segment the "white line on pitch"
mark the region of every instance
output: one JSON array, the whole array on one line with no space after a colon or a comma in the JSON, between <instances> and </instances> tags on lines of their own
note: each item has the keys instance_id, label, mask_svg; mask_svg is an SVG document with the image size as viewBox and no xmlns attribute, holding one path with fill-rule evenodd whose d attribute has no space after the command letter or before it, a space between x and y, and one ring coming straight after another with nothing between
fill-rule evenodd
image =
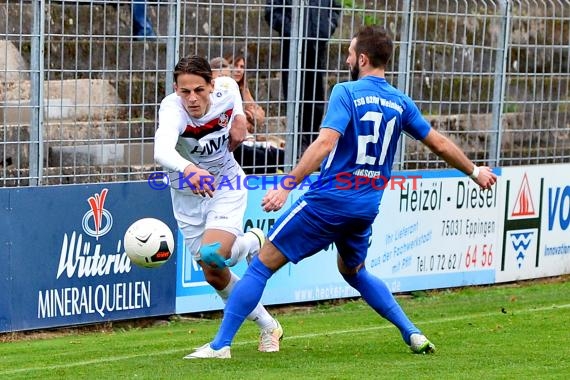
<instances>
[{"instance_id":1,"label":"white line on pitch","mask_svg":"<svg viewBox=\"0 0 570 380\"><path fill-rule=\"evenodd\" d=\"M7 375L28 372L62 369L81 366L114 362L133 359L134 358L155 355L151 353L146 353L142 354L136 354L120 356L55 365L37 367L21 368L4 371L0 371L0 375ZM286 341L304 339L322 336L365 333L371 331L393 328L393 324L383 324L383 325L352 329L328 331L322 332L283 337ZM497 311L481 313L442 318L427 321L415 322L419 325L438 324L476 318L484 318L497 315ZM529 309L514 309L512 313L521 314L556 310L570 308L570 304L564 304L562 305L554 305ZM189 351L189 348L180 348L163 351L160 351L160 355L171 354ZM258 341L241 341L233 344L233 346L238 346L256 344Z\"/></svg>"}]
</instances>

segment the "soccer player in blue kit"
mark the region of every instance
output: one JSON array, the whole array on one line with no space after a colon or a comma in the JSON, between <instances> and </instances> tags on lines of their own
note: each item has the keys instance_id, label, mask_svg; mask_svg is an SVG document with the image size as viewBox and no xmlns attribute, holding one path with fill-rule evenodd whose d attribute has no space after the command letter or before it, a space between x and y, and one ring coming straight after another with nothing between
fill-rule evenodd
<instances>
[{"instance_id":1,"label":"soccer player in blue kit","mask_svg":"<svg viewBox=\"0 0 570 380\"><path fill-rule=\"evenodd\" d=\"M353 81L337 84L332 91L327 112L322 123L318 138L308 148L297 165L291 172L283 188L269 190L261 202L264 211L277 211L283 206L291 189L320 166L320 179L283 214L269 232L267 240L228 299L220 328L213 341L188 355L185 359L206 358L231 358L230 347L235 335L246 317L258 303L268 280L276 271L289 262L296 263L318 252L334 242L338 250L337 265L342 276L378 314L398 327L404 341L414 353L435 353L435 347L409 319L397 302L384 282L366 270L365 263L372 224L377 216L385 182L389 178L400 134L404 132L423 143L449 164L468 175L483 189L489 189L496 181L497 177L488 166L475 166L452 141L433 129L410 98L386 82L384 74L393 49L391 37L385 29L377 26L367 26L360 29L352 39L348 52L347 64Z\"/></svg>"}]
</instances>

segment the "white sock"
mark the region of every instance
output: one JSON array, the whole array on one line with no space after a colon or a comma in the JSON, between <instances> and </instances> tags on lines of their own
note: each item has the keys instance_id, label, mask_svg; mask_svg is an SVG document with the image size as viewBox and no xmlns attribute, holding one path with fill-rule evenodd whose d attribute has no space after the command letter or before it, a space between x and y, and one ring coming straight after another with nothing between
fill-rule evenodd
<instances>
[{"instance_id":1,"label":"white sock","mask_svg":"<svg viewBox=\"0 0 570 380\"><path fill-rule=\"evenodd\" d=\"M234 273L230 270L230 279L228 283L224 289L220 290L216 290L217 293L221 298L225 305L229 296L235 285L239 279L239 277Z\"/></svg>"},{"instance_id":2,"label":"white sock","mask_svg":"<svg viewBox=\"0 0 570 380\"><path fill-rule=\"evenodd\" d=\"M258 325L260 329L272 329L277 327L277 323L273 317L269 313L261 303L258 303L254 309L247 317L248 320L252 320Z\"/></svg>"},{"instance_id":3,"label":"white sock","mask_svg":"<svg viewBox=\"0 0 570 380\"><path fill-rule=\"evenodd\" d=\"M253 321L262 329L273 328L278 327L274 319L268 312L261 303L258 303L254 309L246 318L249 320ZM217 294L221 297L224 303L226 303L227 299L231 293L235 285L240 278L234 273L230 270L231 275L230 280L228 284L224 289L220 290L216 290Z\"/></svg>"},{"instance_id":4,"label":"white sock","mask_svg":"<svg viewBox=\"0 0 570 380\"><path fill-rule=\"evenodd\" d=\"M246 233L244 235L237 237L234 243L231 248L231 262L229 266L233 266L243 259L251 251L257 248L259 243L257 238L255 235Z\"/></svg>"}]
</instances>

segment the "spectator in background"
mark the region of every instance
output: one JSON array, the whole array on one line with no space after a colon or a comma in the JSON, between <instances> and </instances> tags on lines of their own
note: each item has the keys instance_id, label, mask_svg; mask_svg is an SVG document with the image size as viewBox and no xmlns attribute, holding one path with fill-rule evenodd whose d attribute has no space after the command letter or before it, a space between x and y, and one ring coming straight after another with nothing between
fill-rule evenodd
<instances>
[{"instance_id":1,"label":"spectator in background","mask_svg":"<svg viewBox=\"0 0 570 380\"><path fill-rule=\"evenodd\" d=\"M267 141L276 148L280 149L284 147L285 143L283 139L276 136L269 136L263 132L267 132L266 126L265 111L262 107L257 104L249 89L247 84L245 64L245 57L242 55L238 55L234 56L228 56L226 59L232 68L232 76L238 84L242 97L244 110L248 123L248 133L255 135L256 141Z\"/></svg>"},{"instance_id":2,"label":"spectator in background","mask_svg":"<svg viewBox=\"0 0 570 380\"><path fill-rule=\"evenodd\" d=\"M231 77L231 68L230 64L227 60L222 57L216 57L212 59L209 61L212 72L214 78L222 76Z\"/></svg>"},{"instance_id":3,"label":"spectator in background","mask_svg":"<svg viewBox=\"0 0 570 380\"><path fill-rule=\"evenodd\" d=\"M265 110L256 103L248 87L246 79L245 62L244 56L240 55L235 56L228 56L226 59L228 63L232 66L232 76L238 84L242 98L244 110L248 123L248 132L253 134L261 130L261 129L265 124Z\"/></svg>"},{"instance_id":4,"label":"spectator in background","mask_svg":"<svg viewBox=\"0 0 570 380\"><path fill-rule=\"evenodd\" d=\"M146 4L146 0L133 0L132 4L132 8L133 36L141 38L150 37L157 37L153 29L152 24L148 15Z\"/></svg>"},{"instance_id":5,"label":"spectator in background","mask_svg":"<svg viewBox=\"0 0 570 380\"><path fill-rule=\"evenodd\" d=\"M281 149L272 145L265 141L257 141L253 133L258 122L264 125L265 112L260 106L256 104L249 90L245 84L244 65L245 61L242 56L242 68L241 82L234 77L238 83L242 100L244 99L244 87L249 95L246 99L251 99L248 106L244 104L244 110L248 123L248 134L245 141L234 150L234 157L243 169L246 174L264 174L275 173L283 169L284 159L284 151ZM223 76L232 76L231 66L228 60L221 57L216 57L210 60L210 64L214 79ZM237 62L237 59L231 59L232 62ZM249 106L249 112L247 111Z\"/></svg>"},{"instance_id":6,"label":"spectator in background","mask_svg":"<svg viewBox=\"0 0 570 380\"><path fill-rule=\"evenodd\" d=\"M301 138L299 142L301 154L317 136L324 112L325 88L324 72L327 62L327 43L338 25L341 14L341 4L336 0L308 0L308 4L305 8L306 12L304 16L305 23L302 27L300 47L302 52L301 73L301 89L300 126ZM266 0L265 19L268 24L284 38L282 42L282 85L285 98L287 98L289 66L290 40L291 35L292 15L291 0Z\"/></svg>"}]
</instances>

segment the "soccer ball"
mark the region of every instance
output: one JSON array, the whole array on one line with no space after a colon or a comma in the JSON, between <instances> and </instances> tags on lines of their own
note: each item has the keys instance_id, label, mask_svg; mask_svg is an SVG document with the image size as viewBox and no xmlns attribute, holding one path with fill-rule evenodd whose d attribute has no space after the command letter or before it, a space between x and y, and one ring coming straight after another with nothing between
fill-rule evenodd
<instances>
[{"instance_id":1,"label":"soccer ball","mask_svg":"<svg viewBox=\"0 0 570 380\"><path fill-rule=\"evenodd\" d=\"M154 218L144 218L133 223L127 230L123 238L125 252L133 264L143 267L150 268L155 268L161 266L169 260L174 250L174 240L172 232L168 226L163 222Z\"/></svg>"}]
</instances>

